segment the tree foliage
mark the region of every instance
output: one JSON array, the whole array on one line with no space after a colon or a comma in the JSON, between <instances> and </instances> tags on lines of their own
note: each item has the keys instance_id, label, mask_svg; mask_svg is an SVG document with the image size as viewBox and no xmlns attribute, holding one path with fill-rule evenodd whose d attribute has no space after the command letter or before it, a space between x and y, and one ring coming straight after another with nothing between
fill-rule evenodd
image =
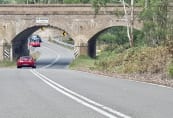
<instances>
[{"instance_id":1,"label":"tree foliage","mask_svg":"<svg viewBox=\"0 0 173 118\"><path fill-rule=\"evenodd\" d=\"M143 12L142 12L140 17L144 24L143 31L145 34L145 40L146 40L148 45L153 46L162 45L167 44L168 40L172 39L171 38L169 35L172 31L171 27L172 27L171 21L172 23L172 19L168 14L168 4L169 4L168 0L149 0L145 6Z\"/></svg>"},{"instance_id":2,"label":"tree foliage","mask_svg":"<svg viewBox=\"0 0 173 118\"><path fill-rule=\"evenodd\" d=\"M99 41L103 41L107 43L112 43L120 45L122 45L126 43L128 43L128 39L126 33L126 28L124 27L113 27L107 30L98 37Z\"/></svg>"},{"instance_id":3,"label":"tree foliage","mask_svg":"<svg viewBox=\"0 0 173 118\"><path fill-rule=\"evenodd\" d=\"M65 3L69 4L74 3L92 3L96 5L97 3L101 5L101 4L108 3L116 3L120 1L118 0L0 0L0 4L7 4L11 3L24 4L39 4L37 3L43 4L58 3ZM125 0L127 1L129 0Z\"/></svg>"},{"instance_id":4,"label":"tree foliage","mask_svg":"<svg viewBox=\"0 0 173 118\"><path fill-rule=\"evenodd\" d=\"M169 10L170 9L169 4L170 1L166 0L134 0L134 8L136 4L137 5L141 5L141 6L143 9L139 17L141 18L141 22L143 23L143 27L142 32L144 32L137 36L142 37L140 38L144 37L143 41L141 42L145 42L147 46L153 46L168 45L172 45L172 49L173 47L173 14L170 13ZM99 7L104 5L111 1L103 0L93 0L94 2L94 4L93 4L96 9L96 11L99 10ZM132 0L124 0L126 5L127 3L128 5L129 7ZM129 23L132 23L132 20L129 20ZM133 37L135 33L133 32ZM129 27L127 24L127 28ZM119 0L122 1L123 3L123 0ZM129 19L131 18L126 18ZM136 38L136 35L135 36Z\"/></svg>"}]
</instances>

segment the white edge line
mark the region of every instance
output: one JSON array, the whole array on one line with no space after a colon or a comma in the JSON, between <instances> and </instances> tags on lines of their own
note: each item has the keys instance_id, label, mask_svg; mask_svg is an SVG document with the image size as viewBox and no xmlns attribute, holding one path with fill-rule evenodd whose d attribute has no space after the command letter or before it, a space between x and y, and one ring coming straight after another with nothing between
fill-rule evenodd
<instances>
[{"instance_id":1,"label":"white edge line","mask_svg":"<svg viewBox=\"0 0 173 118\"><path fill-rule=\"evenodd\" d=\"M82 98L80 99L82 99L88 102L88 103L86 104L91 103L88 105L93 104L98 107L100 107L105 110L106 110L111 113L113 113L117 115L118 116L125 118L130 118L132 117L123 114L115 110L100 104L87 98L72 91L53 81L49 79L45 76L36 71L30 71L42 80L48 82L54 86L55 85L56 85L55 88L57 85L59 90L59 87L62 92L61 88L62 89L68 92L67 94L71 95L72 96L76 98L76 97L74 96L80 97L78 98L76 99ZM78 100L73 99L76 101ZM66 96L70 97L68 95ZM103 112L105 112L108 113L105 111Z\"/></svg>"},{"instance_id":2,"label":"white edge line","mask_svg":"<svg viewBox=\"0 0 173 118\"><path fill-rule=\"evenodd\" d=\"M146 81L141 81L130 79L122 79L118 77L116 77L105 75L94 73L89 72L85 71L76 70L72 70L72 71L81 72L89 74L98 75L101 77L107 77L111 79L114 78L112 79L116 78L114 79L125 80L130 81L138 83L146 84L154 86L156 86L164 88L173 89L173 87L171 87L167 86L154 83L144 82Z\"/></svg>"}]
</instances>

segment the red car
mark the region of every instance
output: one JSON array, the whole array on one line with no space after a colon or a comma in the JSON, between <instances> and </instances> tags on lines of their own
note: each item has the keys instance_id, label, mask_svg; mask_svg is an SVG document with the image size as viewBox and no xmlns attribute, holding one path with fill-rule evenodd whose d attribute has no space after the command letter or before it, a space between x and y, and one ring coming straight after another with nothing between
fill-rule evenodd
<instances>
[{"instance_id":1,"label":"red car","mask_svg":"<svg viewBox=\"0 0 173 118\"><path fill-rule=\"evenodd\" d=\"M17 68L25 67L29 67L36 68L35 59L34 61L33 57L29 56L21 56L17 61Z\"/></svg>"},{"instance_id":2,"label":"red car","mask_svg":"<svg viewBox=\"0 0 173 118\"><path fill-rule=\"evenodd\" d=\"M29 45L33 47L40 47L40 42L38 41L32 41L28 43L30 44Z\"/></svg>"}]
</instances>

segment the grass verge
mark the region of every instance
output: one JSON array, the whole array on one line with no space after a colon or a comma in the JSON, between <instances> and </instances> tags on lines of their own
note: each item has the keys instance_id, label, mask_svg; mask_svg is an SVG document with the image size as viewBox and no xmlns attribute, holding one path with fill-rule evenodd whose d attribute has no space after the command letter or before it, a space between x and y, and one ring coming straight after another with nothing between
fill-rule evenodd
<instances>
[{"instance_id":1,"label":"grass verge","mask_svg":"<svg viewBox=\"0 0 173 118\"><path fill-rule=\"evenodd\" d=\"M15 67L16 66L16 62L14 61L0 61L0 67Z\"/></svg>"},{"instance_id":2,"label":"grass verge","mask_svg":"<svg viewBox=\"0 0 173 118\"><path fill-rule=\"evenodd\" d=\"M95 63L96 60L91 58L87 56L80 56L78 57L74 60L73 61L70 65L69 67L70 69L74 69L83 70L83 69L90 70L94 69L95 65L94 67Z\"/></svg>"}]
</instances>

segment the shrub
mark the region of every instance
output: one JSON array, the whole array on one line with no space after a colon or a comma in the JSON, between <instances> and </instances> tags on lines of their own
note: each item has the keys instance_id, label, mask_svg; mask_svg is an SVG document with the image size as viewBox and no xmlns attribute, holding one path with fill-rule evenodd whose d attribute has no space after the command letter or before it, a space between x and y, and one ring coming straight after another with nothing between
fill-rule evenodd
<instances>
[{"instance_id":1,"label":"shrub","mask_svg":"<svg viewBox=\"0 0 173 118\"><path fill-rule=\"evenodd\" d=\"M168 67L168 73L171 78L173 78L173 62L169 64Z\"/></svg>"},{"instance_id":2,"label":"shrub","mask_svg":"<svg viewBox=\"0 0 173 118\"><path fill-rule=\"evenodd\" d=\"M149 47L144 47L140 48L138 47L134 47L136 48L131 48L126 50L121 53L115 54L117 53L113 52L109 55L106 56L106 58L100 58L98 63L96 63L96 66L101 68L105 70L103 71L116 72L114 71L121 73L154 73L165 72L167 67L168 66L166 66L170 59L169 51L164 47L159 47L155 48Z\"/></svg>"}]
</instances>

